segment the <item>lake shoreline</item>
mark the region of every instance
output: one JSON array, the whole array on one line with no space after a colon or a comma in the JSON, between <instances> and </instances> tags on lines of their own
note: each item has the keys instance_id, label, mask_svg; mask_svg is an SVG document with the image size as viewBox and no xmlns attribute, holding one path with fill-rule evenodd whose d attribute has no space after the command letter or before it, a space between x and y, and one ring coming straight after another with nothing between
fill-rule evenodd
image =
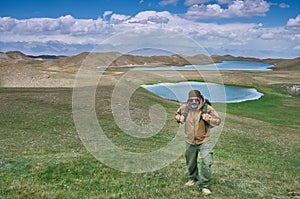
<instances>
[{"instance_id":1,"label":"lake shoreline","mask_svg":"<svg viewBox=\"0 0 300 199\"><path fill-rule=\"evenodd\" d=\"M256 100L260 99L264 94L259 92L254 88L244 88L236 86L228 86L214 83L206 82L184 81L186 82L170 83L161 83L149 85L142 85L140 86L155 94L165 99L181 102L187 102L187 95L188 91L193 89L200 90L203 96L211 102L224 103L238 103L251 100Z\"/></svg>"},{"instance_id":2,"label":"lake shoreline","mask_svg":"<svg viewBox=\"0 0 300 199\"><path fill-rule=\"evenodd\" d=\"M151 70L163 71L166 70L197 70L201 71L206 70L214 70L221 71L225 70L238 71L266 71L271 70L276 66L269 64L267 64L262 62L258 62L240 61L236 60L226 61L226 60L221 62L212 64L193 65L175 66L160 66L148 67L144 66L140 67L129 67L130 70L146 70L144 71Z\"/></svg>"}]
</instances>

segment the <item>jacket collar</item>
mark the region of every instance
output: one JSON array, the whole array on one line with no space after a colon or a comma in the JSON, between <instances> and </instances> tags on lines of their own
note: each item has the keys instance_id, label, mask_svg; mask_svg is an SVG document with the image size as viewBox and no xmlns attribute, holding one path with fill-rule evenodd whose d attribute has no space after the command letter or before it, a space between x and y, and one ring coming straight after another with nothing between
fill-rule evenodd
<instances>
[{"instance_id":1,"label":"jacket collar","mask_svg":"<svg viewBox=\"0 0 300 199\"><path fill-rule=\"evenodd\" d=\"M205 102L205 99L202 98L200 101L200 103L197 109L198 111L201 110Z\"/></svg>"}]
</instances>

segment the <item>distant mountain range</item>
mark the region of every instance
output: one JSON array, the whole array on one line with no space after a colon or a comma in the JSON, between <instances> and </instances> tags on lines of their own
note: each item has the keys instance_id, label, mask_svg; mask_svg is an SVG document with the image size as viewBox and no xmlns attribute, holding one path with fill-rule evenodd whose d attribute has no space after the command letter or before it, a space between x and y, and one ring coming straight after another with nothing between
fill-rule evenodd
<instances>
[{"instance_id":1,"label":"distant mountain range","mask_svg":"<svg viewBox=\"0 0 300 199\"><path fill-rule=\"evenodd\" d=\"M290 59L262 59L242 57L236 57L229 55L222 56L218 55L214 55L210 56L204 55L187 56L166 54L162 55L144 56L128 54L122 54L118 52L94 53L85 52L72 56L62 56L46 55L36 56L26 55L18 51L12 51L8 52L0 52L0 87L73 87L76 74L82 65L91 66L91 69L101 70L97 67L105 66L105 69L112 69L112 74L119 75L123 73L129 68L145 66L146 67L158 67L170 65L176 66L210 64L230 60L261 62L271 64L275 66L273 69L281 73L285 73L297 75L298 71L300 71L300 58ZM150 50L149 55L152 53Z\"/></svg>"},{"instance_id":2,"label":"distant mountain range","mask_svg":"<svg viewBox=\"0 0 300 199\"><path fill-rule=\"evenodd\" d=\"M61 67L65 68L65 66L77 66L87 58L87 56L96 55L99 59L106 60L111 67L131 67L144 65L145 66L157 66L166 65L181 66L195 64L199 65L204 64L209 64L232 60L244 61L257 62L261 62L274 65L276 70L285 70L300 69L300 57L293 59L261 59L249 57L237 57L229 55L215 55L209 56L201 54L192 56L175 55L165 51L158 53L165 54L163 55L152 55L158 52L150 49L147 49L142 52L132 52L132 54L123 54L116 52L105 52L107 53L99 52L92 52L94 53L84 52L77 55L73 56L40 55L38 56L26 55L19 51L0 52L0 63L4 61L9 61L32 64L39 64L42 66L52 66ZM46 62L51 60L53 62ZM143 56L138 54L144 54ZM145 56L146 53L149 56Z\"/></svg>"}]
</instances>

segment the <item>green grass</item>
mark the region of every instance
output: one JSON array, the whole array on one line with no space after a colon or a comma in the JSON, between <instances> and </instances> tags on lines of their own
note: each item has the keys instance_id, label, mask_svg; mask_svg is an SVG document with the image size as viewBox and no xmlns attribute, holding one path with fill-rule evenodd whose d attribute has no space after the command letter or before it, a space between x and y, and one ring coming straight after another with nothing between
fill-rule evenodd
<instances>
[{"instance_id":1,"label":"green grass","mask_svg":"<svg viewBox=\"0 0 300 199\"><path fill-rule=\"evenodd\" d=\"M248 101L240 103L230 104L227 105L227 113L231 113L237 115L248 117L276 124L285 125L289 125L293 126L298 127L300 126L300 113L299 109L300 105L300 96L293 96L276 87L268 87L256 86L257 90L265 94L262 98L258 100Z\"/></svg>"},{"instance_id":2,"label":"green grass","mask_svg":"<svg viewBox=\"0 0 300 199\"><path fill-rule=\"evenodd\" d=\"M187 179L184 155L168 166L158 171L139 174L121 172L108 167L95 159L84 147L76 131L72 116L72 89L0 89L0 198L199 198L203 197L195 187L187 188L183 186ZM295 96L288 97L278 89L270 87L258 87L260 91L264 92L265 96L260 100L227 105L228 113L239 116L236 118L227 116L224 130L214 150L213 180L212 185L213 194L209 198L290 198L291 193L296 191L299 195L300 185L299 167L300 169L299 120L289 123L299 117L299 97ZM102 87L97 91L96 102L97 115L101 125L111 140L120 147L129 151L138 152L146 152L155 150L163 146L173 138L178 124L173 120L178 104L163 100L141 89L135 92L130 103L133 109L142 112L146 110L153 104L159 103L163 105L168 113L166 125L160 133L148 139L133 138L123 133L113 121L109 103L112 87ZM250 123L242 117L252 118L260 122ZM132 110L131 116L139 123L136 112ZM144 116L147 123L148 119L146 112ZM286 117L283 112L290 116Z\"/></svg>"}]
</instances>

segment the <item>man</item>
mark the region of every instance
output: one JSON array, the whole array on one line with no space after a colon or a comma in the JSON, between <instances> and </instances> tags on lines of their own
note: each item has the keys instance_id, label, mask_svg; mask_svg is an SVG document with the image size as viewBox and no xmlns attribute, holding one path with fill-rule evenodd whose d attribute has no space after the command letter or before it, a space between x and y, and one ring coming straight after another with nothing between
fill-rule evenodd
<instances>
[{"instance_id":1,"label":"man","mask_svg":"<svg viewBox=\"0 0 300 199\"><path fill-rule=\"evenodd\" d=\"M188 100L186 104L181 105L179 109L176 112L176 117L177 122L181 123L185 123L185 132L186 150L185 155L187 168L188 172L189 180L185 185L188 186L192 186L198 183L199 189L204 195L211 195L211 192L209 188L211 179L211 166L213 162L213 156L212 145L210 139L210 126L216 126L220 124L221 120L217 113L212 106L208 105L204 98L198 90L191 90L188 95ZM199 169L197 163L198 154L200 154L201 159L201 163Z\"/></svg>"}]
</instances>

